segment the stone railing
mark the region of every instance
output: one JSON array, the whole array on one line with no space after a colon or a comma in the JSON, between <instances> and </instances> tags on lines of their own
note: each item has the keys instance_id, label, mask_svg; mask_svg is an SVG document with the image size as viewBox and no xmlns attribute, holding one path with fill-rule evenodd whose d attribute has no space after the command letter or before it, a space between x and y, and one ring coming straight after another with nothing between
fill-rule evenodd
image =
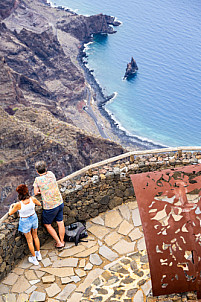
<instances>
[{"instance_id":1,"label":"stone railing","mask_svg":"<svg viewBox=\"0 0 201 302\"><path fill-rule=\"evenodd\" d=\"M134 174L183 166L188 165L201 163L201 147L181 147L177 148L169 148L145 151L140 151L130 152L86 167L58 181L64 200L64 218L65 224L69 224L77 220L86 220L108 210L110 210L116 206L126 202L133 201L135 196L130 177L130 174ZM25 238L17 231L18 219L5 215L0 221L0 279L4 278L11 270L17 262L29 253ZM37 212L39 219L39 227L38 232L41 243L42 245L49 236L41 224L41 217L42 209L37 207Z\"/></svg>"}]
</instances>

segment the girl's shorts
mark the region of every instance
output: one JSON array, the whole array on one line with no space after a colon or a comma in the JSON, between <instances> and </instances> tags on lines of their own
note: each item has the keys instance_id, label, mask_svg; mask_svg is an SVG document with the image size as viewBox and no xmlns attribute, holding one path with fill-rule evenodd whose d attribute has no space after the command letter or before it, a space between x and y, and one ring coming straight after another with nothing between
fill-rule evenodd
<instances>
[{"instance_id":1,"label":"girl's shorts","mask_svg":"<svg viewBox=\"0 0 201 302\"><path fill-rule=\"evenodd\" d=\"M18 230L23 233L27 233L31 231L31 229L37 229L38 227L38 218L36 212L35 214L29 217L25 218L20 218L19 223Z\"/></svg>"}]
</instances>

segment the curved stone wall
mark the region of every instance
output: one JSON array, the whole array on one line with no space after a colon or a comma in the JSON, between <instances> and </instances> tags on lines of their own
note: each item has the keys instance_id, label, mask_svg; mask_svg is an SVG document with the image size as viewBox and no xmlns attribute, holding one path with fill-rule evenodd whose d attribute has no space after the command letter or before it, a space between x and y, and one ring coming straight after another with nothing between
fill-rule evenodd
<instances>
[{"instance_id":1,"label":"curved stone wall","mask_svg":"<svg viewBox=\"0 0 201 302\"><path fill-rule=\"evenodd\" d=\"M201 152L178 152L171 152L169 153L160 153L156 155L153 154L140 156L133 156L114 162L90 169L83 173L69 180L64 179L59 181L60 189L64 199L64 219L66 225L78 220L85 220L99 215L99 213L112 209L128 200L132 201L136 199L130 177L130 174L140 173L171 168L200 163L201 161ZM4 278L11 270L25 255L29 253L27 245L24 236L17 231L18 222L18 218L9 217L0 222L0 279ZM37 207L37 212L39 219L39 229L38 231L41 244L43 244L49 236L41 224L41 217L42 209Z\"/></svg>"}]
</instances>

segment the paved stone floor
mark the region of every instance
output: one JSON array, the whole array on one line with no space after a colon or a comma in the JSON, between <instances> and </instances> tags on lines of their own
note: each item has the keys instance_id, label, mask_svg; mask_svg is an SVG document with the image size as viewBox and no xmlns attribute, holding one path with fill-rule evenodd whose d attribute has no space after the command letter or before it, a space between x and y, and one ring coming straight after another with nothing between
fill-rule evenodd
<instances>
[{"instance_id":1,"label":"paved stone floor","mask_svg":"<svg viewBox=\"0 0 201 302\"><path fill-rule=\"evenodd\" d=\"M149 267L142 228L136 201L122 205L87 222L88 237L86 242L81 242L77 247L72 243L66 243L65 249L59 253L54 246L54 242L50 239L46 244L41 247L42 256L43 258L38 267L31 264L25 259L4 279L0 285L0 302L46 301L51 302L65 301L69 302L90 301L96 302L103 301L113 301L136 302L151 301L149 302L162 301L189 301L196 300L194 293L189 293L186 295L175 295L157 298L152 297Z\"/></svg>"}]
</instances>

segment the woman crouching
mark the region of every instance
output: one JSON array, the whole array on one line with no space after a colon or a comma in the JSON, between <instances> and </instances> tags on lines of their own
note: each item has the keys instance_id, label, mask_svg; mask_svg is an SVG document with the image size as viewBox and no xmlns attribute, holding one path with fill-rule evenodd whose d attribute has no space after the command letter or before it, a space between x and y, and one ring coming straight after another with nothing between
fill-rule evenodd
<instances>
[{"instance_id":1,"label":"woman crouching","mask_svg":"<svg viewBox=\"0 0 201 302\"><path fill-rule=\"evenodd\" d=\"M34 264L35 265L39 265L39 264L38 260L42 260L41 254L40 251L40 242L37 234L38 222L38 218L35 212L35 205L37 205L41 206L41 203L34 197L30 197L29 193L28 188L26 185L22 184L15 189L18 193L18 197L20 201L16 203L11 205L9 211L9 215L11 215L18 211L20 216L18 230L24 234L26 238L30 252L31 252L32 256L32 257L27 258L29 262ZM35 244L36 249L36 253L34 249L34 248L33 239Z\"/></svg>"}]
</instances>

